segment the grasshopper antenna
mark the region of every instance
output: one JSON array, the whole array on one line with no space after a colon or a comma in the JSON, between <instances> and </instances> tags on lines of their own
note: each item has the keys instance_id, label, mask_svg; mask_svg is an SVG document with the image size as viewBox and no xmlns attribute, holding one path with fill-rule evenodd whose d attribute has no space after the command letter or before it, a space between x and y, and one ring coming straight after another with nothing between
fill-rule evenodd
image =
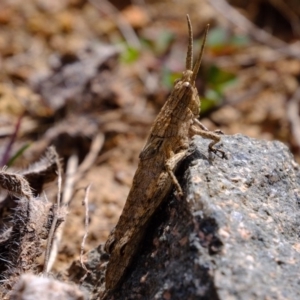
<instances>
[{"instance_id":1,"label":"grasshopper antenna","mask_svg":"<svg viewBox=\"0 0 300 300\"><path fill-rule=\"evenodd\" d=\"M191 82L194 83L196 78L199 71L199 70L201 63L203 54L206 41L207 37L207 35L209 28L209 24L207 24L205 31L204 39L202 44L200 53L198 57L194 67L193 69L193 73L191 77ZM188 50L189 52L189 47Z\"/></svg>"},{"instance_id":2,"label":"grasshopper antenna","mask_svg":"<svg viewBox=\"0 0 300 300\"><path fill-rule=\"evenodd\" d=\"M186 70L192 70L193 66L193 35L191 21L189 16L188 14L186 15L187 19L188 26L189 40L187 53L186 62Z\"/></svg>"}]
</instances>

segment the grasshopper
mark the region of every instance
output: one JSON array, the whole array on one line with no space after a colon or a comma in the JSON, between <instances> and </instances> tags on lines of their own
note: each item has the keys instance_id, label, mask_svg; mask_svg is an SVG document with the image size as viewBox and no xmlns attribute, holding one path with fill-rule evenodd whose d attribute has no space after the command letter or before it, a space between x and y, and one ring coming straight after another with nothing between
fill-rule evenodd
<instances>
[{"instance_id":1,"label":"grasshopper","mask_svg":"<svg viewBox=\"0 0 300 300\"><path fill-rule=\"evenodd\" d=\"M181 78L177 80L171 93L154 122L145 145L139 156L140 160L125 206L116 226L111 233L105 245L105 249L110 255L106 273L106 291L113 290L119 285L139 248L145 234L149 221L164 199L170 192L174 184L178 197L183 197L183 192L174 174L178 165L186 155L191 139L195 134L212 140L209 146L209 151L218 152L225 156L224 152L214 147L220 140L221 131L210 132L198 119L200 112L200 101L195 82L201 63L204 47L209 26L207 26L201 51L193 67L193 38L191 22L187 14L189 40L186 62L186 69L183 73Z\"/></svg>"}]
</instances>

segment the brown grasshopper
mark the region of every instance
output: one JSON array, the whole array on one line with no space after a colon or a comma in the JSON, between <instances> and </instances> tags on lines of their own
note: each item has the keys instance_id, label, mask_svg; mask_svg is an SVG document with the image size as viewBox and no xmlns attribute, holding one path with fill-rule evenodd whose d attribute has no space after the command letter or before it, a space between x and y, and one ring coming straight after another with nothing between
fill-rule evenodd
<instances>
[{"instance_id":1,"label":"brown grasshopper","mask_svg":"<svg viewBox=\"0 0 300 300\"><path fill-rule=\"evenodd\" d=\"M186 69L183 73L181 79L177 80L171 93L154 122L145 146L139 156L140 160L138 167L133 179L133 183L124 208L117 225L111 233L105 245L105 249L110 255L106 273L106 291L114 289L119 285L134 257L144 236L149 221L155 212L174 185L179 196L183 196L182 190L174 174L178 164L185 157L192 135L198 135L213 140L209 145L209 151L218 152L225 156L224 152L213 147L220 139L221 131L211 132L198 121L200 110L200 100L195 86L195 82L200 66L208 29L207 25L200 54L193 68L193 47L192 26L188 15L187 20L189 32L189 42L186 61Z\"/></svg>"}]
</instances>

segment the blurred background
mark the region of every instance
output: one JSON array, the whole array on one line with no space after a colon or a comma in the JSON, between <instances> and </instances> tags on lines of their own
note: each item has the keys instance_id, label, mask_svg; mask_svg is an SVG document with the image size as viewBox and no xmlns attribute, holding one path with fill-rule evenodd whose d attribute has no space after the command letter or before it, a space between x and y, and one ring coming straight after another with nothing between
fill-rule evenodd
<instances>
[{"instance_id":1,"label":"blurred background","mask_svg":"<svg viewBox=\"0 0 300 300\"><path fill-rule=\"evenodd\" d=\"M211 130L219 128L227 134L241 133L254 138L283 141L300 162L300 119L299 115L300 95L300 8L298 0L231 0L142 1L74 0L0 0L0 158L2 166L8 165L11 170L24 168L41 157L48 145L55 145L64 165L63 199L69 206L69 212L59 249L55 270L62 270L79 255L84 229L85 210L81 203L84 196L84 188L92 184L89 199L89 234L84 250L89 250L105 241L109 232L116 223L126 199L138 161L138 157L153 121L169 94L175 79L179 77L184 69L188 39L186 13L190 15L194 33L194 53L196 57L199 52L205 25L210 22L210 29L203 62L197 81L197 87L202 100L201 121ZM46 187L45 192L49 200L54 199L57 191L54 183Z\"/></svg>"}]
</instances>

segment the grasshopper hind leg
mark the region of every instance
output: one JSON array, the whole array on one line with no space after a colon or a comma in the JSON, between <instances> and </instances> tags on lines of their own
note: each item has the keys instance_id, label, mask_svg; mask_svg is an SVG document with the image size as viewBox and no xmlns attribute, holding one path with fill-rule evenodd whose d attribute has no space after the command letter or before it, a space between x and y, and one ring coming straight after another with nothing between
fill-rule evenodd
<instances>
[{"instance_id":1,"label":"grasshopper hind leg","mask_svg":"<svg viewBox=\"0 0 300 300\"><path fill-rule=\"evenodd\" d=\"M178 195L181 199L183 196L183 192L181 187L174 173L176 168L180 162L185 157L187 150L183 150L175 154L172 153L174 152L168 151L167 152L167 158L165 162L165 166L166 170L170 177L174 185Z\"/></svg>"}]
</instances>

